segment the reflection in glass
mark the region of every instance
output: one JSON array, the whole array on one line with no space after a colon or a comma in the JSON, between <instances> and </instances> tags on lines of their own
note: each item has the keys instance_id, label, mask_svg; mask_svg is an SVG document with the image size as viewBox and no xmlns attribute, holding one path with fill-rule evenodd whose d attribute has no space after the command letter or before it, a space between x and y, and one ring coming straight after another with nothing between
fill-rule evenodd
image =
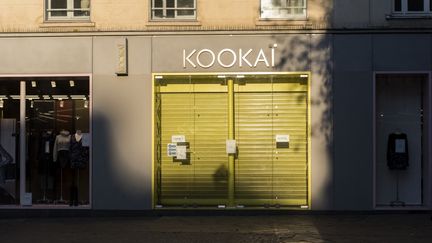
<instances>
[{"instance_id":1,"label":"reflection in glass","mask_svg":"<svg viewBox=\"0 0 432 243\"><path fill-rule=\"evenodd\" d=\"M408 11L423 11L424 9L424 0L408 0Z\"/></svg>"},{"instance_id":2,"label":"reflection in glass","mask_svg":"<svg viewBox=\"0 0 432 243\"><path fill-rule=\"evenodd\" d=\"M27 84L27 122L28 148L27 157L28 165L26 182L33 195L33 204L68 204L72 206L87 205L89 201L89 144L82 144L84 136L88 136L89 132L89 109L84 104L88 102L89 88L88 78L56 78L54 87L52 79L40 79L35 82L38 84L34 88L30 81Z\"/></svg>"},{"instance_id":3,"label":"reflection in glass","mask_svg":"<svg viewBox=\"0 0 432 243\"><path fill-rule=\"evenodd\" d=\"M19 185L19 151L18 153L19 144L17 132L19 131L19 124L18 122L20 117L19 102L19 81L0 80L0 205L19 204L20 200Z\"/></svg>"},{"instance_id":4,"label":"reflection in glass","mask_svg":"<svg viewBox=\"0 0 432 243\"><path fill-rule=\"evenodd\" d=\"M52 10L61 9L67 9L67 0L51 0L51 8ZM67 16L67 11L52 11L51 14L53 16Z\"/></svg>"}]
</instances>

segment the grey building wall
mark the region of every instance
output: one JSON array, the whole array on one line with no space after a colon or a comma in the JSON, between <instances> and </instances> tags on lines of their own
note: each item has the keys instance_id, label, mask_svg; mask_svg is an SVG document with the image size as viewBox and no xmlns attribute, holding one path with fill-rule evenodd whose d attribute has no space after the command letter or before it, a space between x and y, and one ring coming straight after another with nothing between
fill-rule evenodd
<instances>
[{"instance_id":1,"label":"grey building wall","mask_svg":"<svg viewBox=\"0 0 432 243\"><path fill-rule=\"evenodd\" d=\"M0 74L36 74L59 73L92 73L92 37L64 37L60 38L50 37L34 37L32 38L28 37L26 38L1 38L0 59Z\"/></svg>"},{"instance_id":2,"label":"grey building wall","mask_svg":"<svg viewBox=\"0 0 432 243\"><path fill-rule=\"evenodd\" d=\"M410 19L402 18L397 18L392 11L392 4L393 0L387 0L375 1L371 0L367 1L363 0L334 0L332 26L337 29L366 28L382 28L386 29L397 28L428 28L432 27L432 24L428 17L424 18L414 18Z\"/></svg>"},{"instance_id":3,"label":"grey building wall","mask_svg":"<svg viewBox=\"0 0 432 243\"><path fill-rule=\"evenodd\" d=\"M237 36L224 35L162 36L151 37L139 36L129 36L129 76L119 76L115 75L117 60L117 41L123 37L110 36L90 37L51 37L1 38L0 42L5 48L0 49L0 74L56 74L92 73L93 174L92 179L92 200L94 209L150 209L152 193L152 110L151 72L233 72L312 71L311 87L312 107L312 210L373 210L373 179L373 75L375 71L394 72L427 71L432 69L432 37L428 34L287 34L284 35ZM270 68L262 65L255 68L235 67L227 69L216 65L208 69L183 67L182 50L207 48L218 50L225 48L265 48L274 43L278 44L276 51L276 67Z\"/></svg>"},{"instance_id":4,"label":"grey building wall","mask_svg":"<svg viewBox=\"0 0 432 243\"><path fill-rule=\"evenodd\" d=\"M93 44L93 118L93 209L147 209L151 208L152 182L152 173L151 149L152 141L151 120L152 116L151 109L152 100L151 81L151 37L128 37L129 71L129 76L119 76L115 75L118 58L117 49L117 42L123 37L94 37Z\"/></svg>"},{"instance_id":5,"label":"grey building wall","mask_svg":"<svg viewBox=\"0 0 432 243\"><path fill-rule=\"evenodd\" d=\"M371 37L367 35L334 35L334 77L333 81L334 93L334 170L334 209L341 210L367 210L372 208L373 163L372 130L372 105L373 101L372 92L372 48Z\"/></svg>"},{"instance_id":6,"label":"grey building wall","mask_svg":"<svg viewBox=\"0 0 432 243\"><path fill-rule=\"evenodd\" d=\"M374 138L373 129L374 71L391 72L427 71L431 69L431 36L427 34L380 34L344 35L334 35L334 76L333 80L334 96L334 208L340 210L373 210L374 183L373 144Z\"/></svg>"}]
</instances>

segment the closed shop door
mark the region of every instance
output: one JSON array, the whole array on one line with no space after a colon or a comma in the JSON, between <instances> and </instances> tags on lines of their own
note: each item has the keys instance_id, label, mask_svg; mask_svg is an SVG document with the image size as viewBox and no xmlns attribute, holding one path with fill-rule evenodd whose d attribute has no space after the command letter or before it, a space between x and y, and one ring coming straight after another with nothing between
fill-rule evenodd
<instances>
[{"instance_id":1,"label":"closed shop door","mask_svg":"<svg viewBox=\"0 0 432 243\"><path fill-rule=\"evenodd\" d=\"M307 83L296 80L285 79L281 80L273 78L266 80L255 80L250 82L244 81L236 88L235 98L236 136L239 151L235 165L235 187L236 203L244 205L302 206L308 204L308 140ZM289 138L289 142L276 142L276 136L284 138Z\"/></svg>"},{"instance_id":2,"label":"closed shop door","mask_svg":"<svg viewBox=\"0 0 432 243\"><path fill-rule=\"evenodd\" d=\"M156 139L156 163L156 204L167 206L205 206L218 205L241 206L304 206L309 204L308 177L308 92L307 79L300 79L297 75L295 79L283 77L279 79L270 77L238 80L232 82L233 88L229 90L227 82L218 80L196 81L184 80L182 86L180 81L162 85L156 89ZM233 156L226 153L226 141L229 137L229 126L234 130L234 138L237 144L237 153ZM186 157L182 159L168 154L168 144L187 147ZM234 166L230 167L229 156L234 157ZM233 104L230 104L229 92L233 92ZM233 122L228 121L230 112L234 117ZM281 137L287 141L277 142L276 137ZM180 137L185 141L174 141ZM230 184L230 177L234 183Z\"/></svg>"},{"instance_id":3,"label":"closed shop door","mask_svg":"<svg viewBox=\"0 0 432 243\"><path fill-rule=\"evenodd\" d=\"M176 84L167 84L158 96L160 104L159 110L160 118L160 144L161 148L158 192L159 203L163 205L170 205L179 206L188 205L192 206L225 204L227 199L227 167L228 157L225 150L225 142L227 138L227 92L222 92L225 88L219 84L214 85L210 82L202 82L198 84L183 83L180 90ZM186 159L168 156L167 145L174 143L173 139L180 138L184 138L184 142L175 142L176 146L186 146Z\"/></svg>"}]
</instances>

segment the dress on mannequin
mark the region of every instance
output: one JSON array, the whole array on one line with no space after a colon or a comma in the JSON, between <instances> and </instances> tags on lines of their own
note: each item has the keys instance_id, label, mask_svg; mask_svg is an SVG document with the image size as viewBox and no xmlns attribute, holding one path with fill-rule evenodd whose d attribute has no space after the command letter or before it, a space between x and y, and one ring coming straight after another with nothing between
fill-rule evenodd
<instances>
[{"instance_id":1,"label":"dress on mannequin","mask_svg":"<svg viewBox=\"0 0 432 243\"><path fill-rule=\"evenodd\" d=\"M71 137L70 144L70 158L71 168L75 168L82 169L86 167L88 163L88 155L87 148L82 146L82 134L80 130L76 130L78 131Z\"/></svg>"},{"instance_id":2,"label":"dress on mannequin","mask_svg":"<svg viewBox=\"0 0 432 243\"><path fill-rule=\"evenodd\" d=\"M77 130L75 134L71 136L70 145L70 163L73 170L73 179L70 191L71 192L70 199L71 197L70 206L78 206L79 202L78 196L79 184L79 169L82 169L86 167L88 163L88 152L87 148L82 146L82 134L80 130Z\"/></svg>"}]
</instances>

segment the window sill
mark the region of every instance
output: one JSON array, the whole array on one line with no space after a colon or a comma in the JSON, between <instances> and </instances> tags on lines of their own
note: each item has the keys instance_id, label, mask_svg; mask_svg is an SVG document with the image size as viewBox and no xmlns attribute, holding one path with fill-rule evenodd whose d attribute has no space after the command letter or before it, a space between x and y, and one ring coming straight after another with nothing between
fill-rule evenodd
<instances>
[{"instance_id":1,"label":"window sill","mask_svg":"<svg viewBox=\"0 0 432 243\"><path fill-rule=\"evenodd\" d=\"M280 19L265 19L261 18L255 21L255 24L258 26L284 26L297 25L301 24L303 25L308 21L307 17L303 17L305 18L298 18Z\"/></svg>"},{"instance_id":2,"label":"window sill","mask_svg":"<svg viewBox=\"0 0 432 243\"><path fill-rule=\"evenodd\" d=\"M150 20L146 25L151 27L152 26L201 26L201 22L197 20L184 20L182 19L178 20L172 19L174 20Z\"/></svg>"},{"instance_id":3,"label":"window sill","mask_svg":"<svg viewBox=\"0 0 432 243\"><path fill-rule=\"evenodd\" d=\"M59 22L61 21L47 21L39 25L40 28L61 27L95 27L95 23L93 22L79 22L65 21Z\"/></svg>"},{"instance_id":4,"label":"window sill","mask_svg":"<svg viewBox=\"0 0 432 243\"><path fill-rule=\"evenodd\" d=\"M385 16L386 20L394 20L411 19L432 19L432 13L418 14L406 13L408 14L389 14Z\"/></svg>"}]
</instances>

